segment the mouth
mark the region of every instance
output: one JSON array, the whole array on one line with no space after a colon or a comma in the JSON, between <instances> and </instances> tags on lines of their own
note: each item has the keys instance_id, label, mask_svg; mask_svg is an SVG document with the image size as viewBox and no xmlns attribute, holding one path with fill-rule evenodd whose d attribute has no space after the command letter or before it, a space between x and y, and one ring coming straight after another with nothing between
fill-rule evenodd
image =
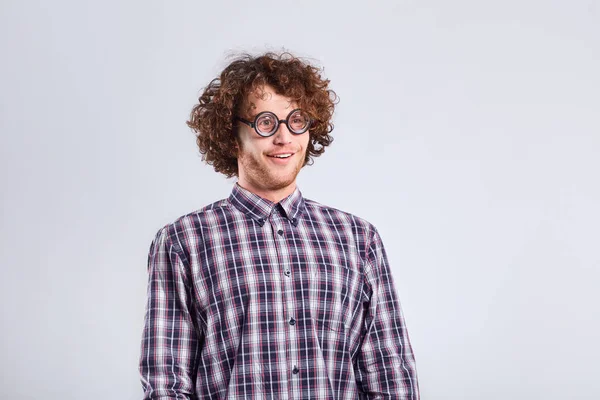
<instances>
[{"instance_id":1,"label":"mouth","mask_svg":"<svg viewBox=\"0 0 600 400\"><path fill-rule=\"evenodd\" d=\"M289 152L285 153L281 153L273 154L269 154L265 155L269 158L270 163L272 163L272 165L283 167L287 167L289 165L293 164L294 156L296 153Z\"/></svg>"},{"instance_id":2,"label":"mouth","mask_svg":"<svg viewBox=\"0 0 600 400\"><path fill-rule=\"evenodd\" d=\"M293 153L283 153L279 154L271 155L266 155L271 158L281 159L285 159L289 158L295 154Z\"/></svg>"}]
</instances>

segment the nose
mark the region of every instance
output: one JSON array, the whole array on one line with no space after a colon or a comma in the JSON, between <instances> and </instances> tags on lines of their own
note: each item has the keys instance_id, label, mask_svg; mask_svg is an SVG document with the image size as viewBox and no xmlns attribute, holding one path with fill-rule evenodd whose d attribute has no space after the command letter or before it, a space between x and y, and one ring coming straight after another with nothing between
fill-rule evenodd
<instances>
[{"instance_id":1,"label":"nose","mask_svg":"<svg viewBox=\"0 0 600 400\"><path fill-rule=\"evenodd\" d=\"M274 144L287 144L291 143L292 134L285 123L280 123L277 130L273 136L272 135Z\"/></svg>"}]
</instances>

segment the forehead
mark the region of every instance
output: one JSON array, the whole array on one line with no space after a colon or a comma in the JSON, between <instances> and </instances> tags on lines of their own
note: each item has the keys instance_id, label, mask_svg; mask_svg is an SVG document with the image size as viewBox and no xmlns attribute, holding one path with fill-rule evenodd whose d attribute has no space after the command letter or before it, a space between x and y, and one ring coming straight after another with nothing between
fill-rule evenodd
<instances>
[{"instance_id":1,"label":"forehead","mask_svg":"<svg viewBox=\"0 0 600 400\"><path fill-rule=\"evenodd\" d=\"M290 98L276 93L275 90L268 86L260 87L249 93L247 95L245 99L243 109L246 114L250 116L254 116L259 113L265 111L269 111L273 112L281 117L289 113L292 109L297 108L297 104Z\"/></svg>"}]
</instances>

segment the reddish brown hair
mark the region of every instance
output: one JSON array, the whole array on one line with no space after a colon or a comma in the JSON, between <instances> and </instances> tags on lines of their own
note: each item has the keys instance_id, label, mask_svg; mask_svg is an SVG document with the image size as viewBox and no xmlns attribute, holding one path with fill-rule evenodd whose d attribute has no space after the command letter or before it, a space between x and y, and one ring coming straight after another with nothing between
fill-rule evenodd
<instances>
[{"instance_id":1,"label":"reddish brown hair","mask_svg":"<svg viewBox=\"0 0 600 400\"><path fill-rule=\"evenodd\" d=\"M289 98L310 114L314 121L309 132L310 138L306 153L304 164L313 164L313 157L319 157L334 139L329 134L333 130L332 117L335 105L338 99L336 93L328 88L329 80L322 78L319 69L288 53L277 54L273 53L266 53L259 56L243 55L237 58L224 69L218 78L212 80L199 98L199 103L193 107L188 124L197 134L197 144L203 160L214 167L215 171L222 173L229 177L238 175L236 132L235 116L247 116L243 109L247 95L267 85L272 87L276 93Z\"/></svg>"}]
</instances>

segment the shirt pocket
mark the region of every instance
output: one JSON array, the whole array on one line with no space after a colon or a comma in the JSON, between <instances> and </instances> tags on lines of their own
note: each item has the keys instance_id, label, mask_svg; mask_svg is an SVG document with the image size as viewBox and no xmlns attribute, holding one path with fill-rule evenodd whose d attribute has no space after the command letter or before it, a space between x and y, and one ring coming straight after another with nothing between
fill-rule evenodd
<instances>
[{"instance_id":1,"label":"shirt pocket","mask_svg":"<svg viewBox=\"0 0 600 400\"><path fill-rule=\"evenodd\" d=\"M327 329L331 331L342 333L346 334L346 326L343 322L331 319L328 320L316 321L317 324L322 325Z\"/></svg>"},{"instance_id":2,"label":"shirt pocket","mask_svg":"<svg viewBox=\"0 0 600 400\"><path fill-rule=\"evenodd\" d=\"M326 324L329 329L334 330L342 330L347 322L352 318L353 312L359 300L362 289L362 279L359 272L340 264L328 263L318 263L314 262L309 264L310 271L309 294L311 313L314 319L321 324Z\"/></svg>"}]
</instances>

